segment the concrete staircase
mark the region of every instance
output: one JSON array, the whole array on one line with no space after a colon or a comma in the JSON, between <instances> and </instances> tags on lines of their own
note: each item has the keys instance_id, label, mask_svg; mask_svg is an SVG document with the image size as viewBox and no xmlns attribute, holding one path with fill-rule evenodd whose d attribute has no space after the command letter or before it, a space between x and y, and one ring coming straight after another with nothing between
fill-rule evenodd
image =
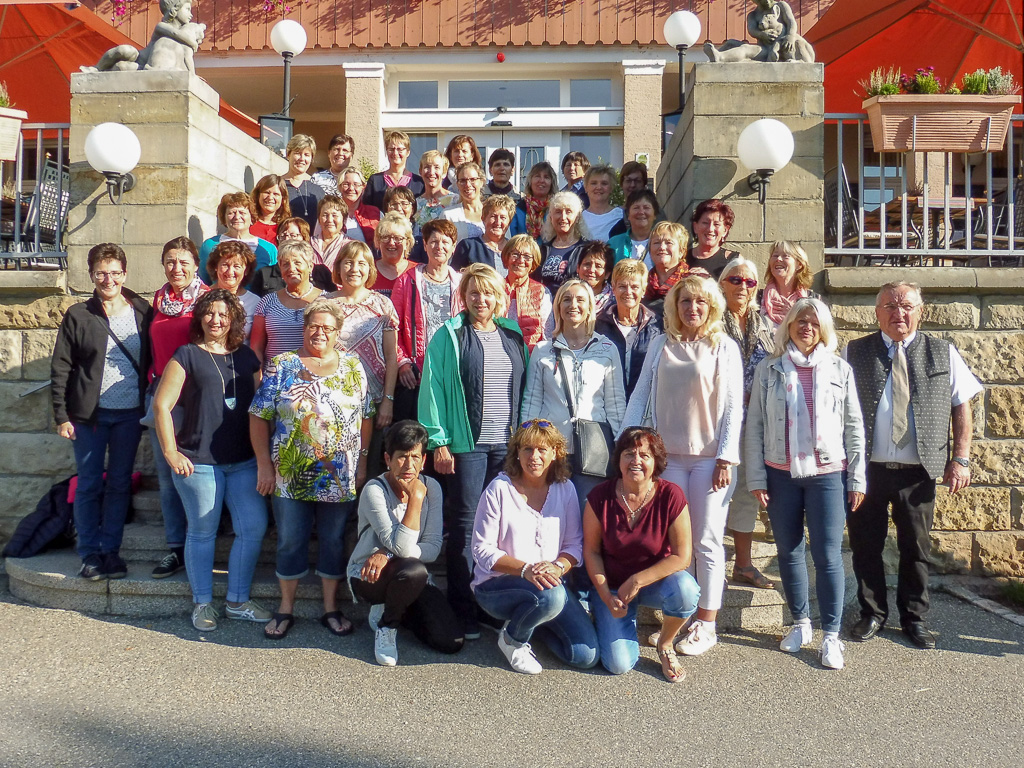
<instances>
[{"instance_id":1,"label":"concrete staircase","mask_svg":"<svg viewBox=\"0 0 1024 768\"><path fill-rule=\"evenodd\" d=\"M128 564L129 572L126 579L92 582L77 577L81 563L73 550L54 551L32 558L6 560L7 586L12 595L27 602L47 607L75 610L104 615L150 617L189 613L192 605L190 588L184 571L163 580L151 579L151 570L167 552L157 490L144 490L134 495L135 520L126 527L121 554ZM788 618L778 576L775 546L766 542L759 523L753 546L754 564L776 582L777 589L765 590L728 583L717 622L721 630L778 630ZM274 571L276 532L272 529L265 539L252 589L252 597L272 610L278 604L279 590ZM299 585L296 614L306 618L316 618L322 613L319 578L310 573ZM215 600L223 600L226 592L226 564L232 540L228 535L218 536L214 582ZM435 581L444 588L443 556L432 568ZM653 611L642 609L639 618L641 624L652 625L658 623ZM855 599L847 552L847 601ZM726 537L727 557L732 557L732 539ZM339 595L344 600L351 599L344 587ZM726 574L731 574L733 564L729 561ZM311 562L316 551L311 545ZM811 588L813 611L813 571Z\"/></svg>"}]
</instances>

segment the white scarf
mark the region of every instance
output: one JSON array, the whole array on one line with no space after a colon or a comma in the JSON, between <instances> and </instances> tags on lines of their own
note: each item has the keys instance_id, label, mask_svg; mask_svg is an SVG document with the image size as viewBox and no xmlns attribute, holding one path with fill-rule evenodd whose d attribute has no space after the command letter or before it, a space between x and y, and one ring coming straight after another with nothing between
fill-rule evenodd
<instances>
[{"instance_id":1,"label":"white scarf","mask_svg":"<svg viewBox=\"0 0 1024 768\"><path fill-rule=\"evenodd\" d=\"M793 343L789 341L786 352L781 359L785 380L791 476L795 478L809 477L817 474L816 450L827 450L819 428L824 422L823 416L828 412L825 397L827 386L817 386L817 371L814 372L814 382L812 395L815 415L815 425L811 424L810 416L796 366L816 368L818 364L831 358L833 354L820 342L807 357L801 353Z\"/></svg>"}]
</instances>

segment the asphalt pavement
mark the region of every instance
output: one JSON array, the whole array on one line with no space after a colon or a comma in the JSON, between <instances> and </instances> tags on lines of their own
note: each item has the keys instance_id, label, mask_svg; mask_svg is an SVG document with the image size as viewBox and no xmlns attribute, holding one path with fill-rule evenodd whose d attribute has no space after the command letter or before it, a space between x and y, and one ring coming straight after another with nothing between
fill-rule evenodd
<instances>
[{"instance_id":1,"label":"asphalt pavement","mask_svg":"<svg viewBox=\"0 0 1024 768\"><path fill-rule=\"evenodd\" d=\"M847 643L846 670L821 669L812 648L792 657L778 650L779 634L740 633L720 636L719 645L700 658L683 660L688 679L676 686L664 682L652 648L644 648L638 668L622 677L566 669L544 650L537 653L546 670L538 678L515 674L506 665L489 630L453 658L434 654L403 630L399 635L399 667L377 667L363 608L351 610L359 629L349 638L333 638L316 621L300 621L284 642L265 641L259 625L224 621L216 632L197 633L184 615L157 620L118 620L23 605L6 594L0 596L0 767L5 768L268 767L316 766L795 766L977 766L1024 766L1024 628L944 594L935 594L930 624L940 634L938 651L918 651L892 628L866 644Z\"/></svg>"}]
</instances>

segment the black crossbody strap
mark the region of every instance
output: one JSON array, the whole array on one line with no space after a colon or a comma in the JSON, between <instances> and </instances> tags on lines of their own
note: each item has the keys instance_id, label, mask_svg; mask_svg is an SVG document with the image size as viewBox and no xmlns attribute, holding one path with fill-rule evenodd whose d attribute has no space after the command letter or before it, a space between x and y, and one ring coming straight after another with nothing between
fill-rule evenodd
<instances>
[{"instance_id":1,"label":"black crossbody strap","mask_svg":"<svg viewBox=\"0 0 1024 768\"><path fill-rule=\"evenodd\" d=\"M141 366L124 344L116 335L113 331L108 322L101 318L97 318L104 328L106 332L123 354L127 357L138 376L142 376ZM131 309L134 317L134 308ZM136 321L137 331L138 329L138 324Z\"/></svg>"},{"instance_id":2,"label":"black crossbody strap","mask_svg":"<svg viewBox=\"0 0 1024 768\"><path fill-rule=\"evenodd\" d=\"M569 387L567 371L565 367L561 350L555 349L557 360L557 366L561 371L563 379L563 388L567 399L567 403L570 419L575 419L575 410Z\"/></svg>"}]
</instances>

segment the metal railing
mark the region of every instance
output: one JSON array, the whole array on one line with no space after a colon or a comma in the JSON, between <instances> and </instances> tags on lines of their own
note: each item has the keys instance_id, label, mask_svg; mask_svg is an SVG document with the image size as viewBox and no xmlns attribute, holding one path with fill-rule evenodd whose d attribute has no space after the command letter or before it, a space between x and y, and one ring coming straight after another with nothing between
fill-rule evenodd
<instances>
[{"instance_id":1,"label":"metal railing","mask_svg":"<svg viewBox=\"0 0 1024 768\"><path fill-rule=\"evenodd\" d=\"M10 269L67 269L66 231L70 197L69 156L69 123L27 123L22 126L16 160L0 163L0 267Z\"/></svg>"},{"instance_id":2,"label":"metal railing","mask_svg":"<svg viewBox=\"0 0 1024 768\"><path fill-rule=\"evenodd\" d=\"M825 114L826 144L834 144L834 162L826 161L824 200L825 260L833 265L889 264L893 265L1024 266L1024 152L1024 116L1014 114L1004 148L999 152L967 154L957 153L875 153L870 146L870 129L864 113Z\"/></svg>"}]
</instances>

